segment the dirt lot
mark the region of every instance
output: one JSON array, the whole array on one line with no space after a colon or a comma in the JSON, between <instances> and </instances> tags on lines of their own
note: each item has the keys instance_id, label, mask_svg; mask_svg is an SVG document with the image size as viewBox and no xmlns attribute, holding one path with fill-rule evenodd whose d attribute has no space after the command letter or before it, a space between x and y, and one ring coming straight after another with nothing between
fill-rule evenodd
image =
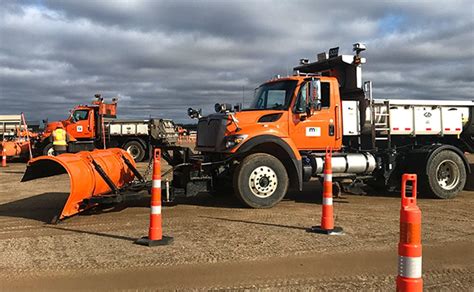
<instances>
[{"instance_id":1,"label":"dirt lot","mask_svg":"<svg viewBox=\"0 0 474 292\"><path fill-rule=\"evenodd\" d=\"M147 234L149 210L147 201L143 200L124 209L98 214L87 214L74 217L58 225L46 224L62 205L69 188L67 175L19 184L25 165L20 163L11 163L8 168L0 168L0 290L134 290L249 290L393 290L397 267L398 220L400 200L397 194L375 194L360 196L346 194L335 202L336 225L343 227L346 235L329 236L307 233L305 229L319 223L321 208L320 185L311 182L303 194L290 194L289 198L271 210L256 210L243 208L230 196L215 198L205 194L191 200L181 200L179 206L164 208L164 234L174 236L175 242L169 246L149 248L133 244L134 240ZM472 290L474 286L474 217L472 212L474 205L474 175L470 175L468 189L452 200L419 199L419 205L423 213L423 274L426 290Z\"/></svg>"}]
</instances>

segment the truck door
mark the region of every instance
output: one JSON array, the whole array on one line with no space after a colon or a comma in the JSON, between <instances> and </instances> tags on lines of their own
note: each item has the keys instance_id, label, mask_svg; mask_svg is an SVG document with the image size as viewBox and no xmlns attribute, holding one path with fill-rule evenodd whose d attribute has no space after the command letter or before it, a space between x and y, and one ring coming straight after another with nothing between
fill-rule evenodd
<instances>
[{"instance_id":1,"label":"truck door","mask_svg":"<svg viewBox=\"0 0 474 292\"><path fill-rule=\"evenodd\" d=\"M338 118L336 112L340 110L339 105L333 104L337 100L331 96L331 83L315 79L305 81L301 86L292 110L292 119L289 120L290 124L289 127L290 135L299 150L325 150L327 146L337 149L341 146L340 128L338 130Z\"/></svg>"},{"instance_id":2,"label":"truck door","mask_svg":"<svg viewBox=\"0 0 474 292\"><path fill-rule=\"evenodd\" d=\"M94 130L94 115L92 109L77 109L72 113L71 118L71 123L67 127L67 133L77 139L93 139L95 135Z\"/></svg>"}]
</instances>

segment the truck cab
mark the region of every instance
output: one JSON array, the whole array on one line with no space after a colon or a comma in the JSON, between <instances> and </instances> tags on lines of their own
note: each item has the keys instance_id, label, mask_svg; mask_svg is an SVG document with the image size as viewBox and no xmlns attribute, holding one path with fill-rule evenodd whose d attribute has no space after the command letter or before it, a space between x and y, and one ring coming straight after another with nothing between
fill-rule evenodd
<instances>
[{"instance_id":1,"label":"truck cab","mask_svg":"<svg viewBox=\"0 0 474 292\"><path fill-rule=\"evenodd\" d=\"M263 84L256 89L254 99L249 107L238 112L229 115L224 112L212 115L199 121L198 130L197 150L204 152L211 151L231 154L239 152L240 147L249 141L266 135L281 139L292 149L297 157L299 151L310 150L318 150L323 151L328 147L335 149L340 149L342 144L341 125L341 104L338 89L337 79L332 77L319 77L294 76L271 80ZM218 124L221 124L224 131L220 133ZM207 137L216 137L211 140Z\"/></svg>"},{"instance_id":2,"label":"truck cab","mask_svg":"<svg viewBox=\"0 0 474 292\"><path fill-rule=\"evenodd\" d=\"M70 136L77 140L84 139L94 139L96 136L95 129L95 125L96 115L93 108L84 106L79 106L72 111L70 116L65 122L66 126L66 130Z\"/></svg>"}]
</instances>

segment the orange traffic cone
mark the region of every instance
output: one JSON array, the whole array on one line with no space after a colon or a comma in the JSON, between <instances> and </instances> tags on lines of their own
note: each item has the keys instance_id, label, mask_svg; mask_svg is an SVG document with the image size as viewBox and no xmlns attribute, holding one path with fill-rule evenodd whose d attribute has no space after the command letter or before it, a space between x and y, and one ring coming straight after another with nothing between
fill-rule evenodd
<instances>
[{"instance_id":1,"label":"orange traffic cone","mask_svg":"<svg viewBox=\"0 0 474 292\"><path fill-rule=\"evenodd\" d=\"M153 175L152 178L151 201L151 208L150 219L149 232L148 237L143 237L137 240L135 243L142 245L150 246L167 245L173 242L173 237L163 236L162 233L161 200L161 153L160 149L155 149L154 152Z\"/></svg>"},{"instance_id":2,"label":"orange traffic cone","mask_svg":"<svg viewBox=\"0 0 474 292\"><path fill-rule=\"evenodd\" d=\"M2 167L7 167L7 160L6 149L2 147Z\"/></svg>"},{"instance_id":3,"label":"orange traffic cone","mask_svg":"<svg viewBox=\"0 0 474 292\"><path fill-rule=\"evenodd\" d=\"M327 148L326 151L324 166L323 198L322 199L322 209L321 226L315 226L308 230L311 232L320 233L330 235L339 235L343 233L343 228L334 226L333 203L332 175L332 148Z\"/></svg>"},{"instance_id":4,"label":"orange traffic cone","mask_svg":"<svg viewBox=\"0 0 474 292\"><path fill-rule=\"evenodd\" d=\"M414 292L423 291L422 268L422 255L421 232L421 211L417 205L416 200L417 182L417 178L416 174L403 174L402 179L400 221L400 238L398 248L398 276L396 281L397 291L407 291ZM412 181L412 197L406 197L406 185L407 181Z\"/></svg>"}]
</instances>

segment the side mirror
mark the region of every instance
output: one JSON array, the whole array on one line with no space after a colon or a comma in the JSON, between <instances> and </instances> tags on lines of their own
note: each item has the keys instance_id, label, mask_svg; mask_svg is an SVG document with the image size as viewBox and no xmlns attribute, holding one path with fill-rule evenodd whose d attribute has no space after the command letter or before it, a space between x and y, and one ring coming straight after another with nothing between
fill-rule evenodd
<instances>
[{"instance_id":1,"label":"side mirror","mask_svg":"<svg viewBox=\"0 0 474 292\"><path fill-rule=\"evenodd\" d=\"M202 109L197 110L190 108L188 108L188 116L192 119L200 119L202 117L201 110Z\"/></svg>"},{"instance_id":2,"label":"side mirror","mask_svg":"<svg viewBox=\"0 0 474 292\"><path fill-rule=\"evenodd\" d=\"M307 116L311 116L313 113L313 111L320 111L322 107L321 100L321 83L319 79L317 79L313 78L309 84L310 86L309 100L306 109Z\"/></svg>"}]
</instances>

